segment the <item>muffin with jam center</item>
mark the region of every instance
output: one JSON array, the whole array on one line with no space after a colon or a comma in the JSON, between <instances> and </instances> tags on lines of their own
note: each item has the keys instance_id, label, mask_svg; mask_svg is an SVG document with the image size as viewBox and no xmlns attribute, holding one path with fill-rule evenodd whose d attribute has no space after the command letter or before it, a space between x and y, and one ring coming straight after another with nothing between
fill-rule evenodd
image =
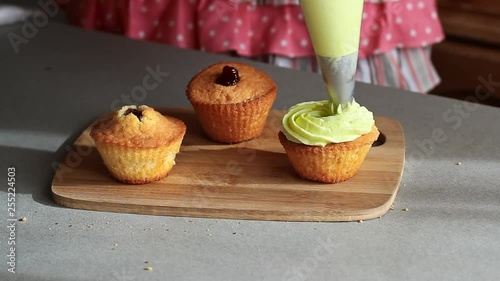
<instances>
[{"instance_id":1,"label":"muffin with jam center","mask_svg":"<svg viewBox=\"0 0 500 281\"><path fill-rule=\"evenodd\" d=\"M194 109L204 131L210 139L218 142L229 143L237 143L258 137L262 132L269 112L276 97L277 87L273 80L267 75L251 66L242 63L228 62L221 62L209 66L201 71L191 79L187 87L186 94Z\"/></svg>"},{"instance_id":2,"label":"muffin with jam center","mask_svg":"<svg viewBox=\"0 0 500 281\"><path fill-rule=\"evenodd\" d=\"M90 134L106 166L114 178L122 182L132 184L143 184L158 180L166 177L175 164L175 158L180 149L181 144L186 131L186 126L181 120L163 115L152 108L144 105L138 106L130 105L123 107L114 113L111 117L107 117L97 122L93 127Z\"/></svg>"}]
</instances>

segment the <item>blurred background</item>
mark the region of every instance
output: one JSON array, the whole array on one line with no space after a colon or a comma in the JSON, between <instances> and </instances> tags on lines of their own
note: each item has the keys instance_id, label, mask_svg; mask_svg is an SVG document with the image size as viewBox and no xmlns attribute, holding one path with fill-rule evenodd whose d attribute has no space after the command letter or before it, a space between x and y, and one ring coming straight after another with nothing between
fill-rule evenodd
<instances>
[{"instance_id":1,"label":"blurred background","mask_svg":"<svg viewBox=\"0 0 500 281\"><path fill-rule=\"evenodd\" d=\"M429 57L435 70L440 78L426 90L420 92L462 100L467 100L484 104L500 107L500 37L500 0L435 0L431 1L436 7L445 37L428 44ZM141 9L129 3L140 1L141 3L165 0L60 0L61 3L69 3L69 6L65 6L51 20L74 25L84 28L92 29L120 34L139 40L147 40L159 42L158 38L141 38L140 34L136 36L132 36L114 25L114 31L100 25L100 20L95 18L97 12L87 10L84 15L88 21L75 21L74 10L70 5L82 7L93 4L92 9L97 10L96 5L110 9L124 9L114 5L119 2L123 6L129 4L128 9ZM31 0L0 0L0 25L6 25L23 20L23 18L32 16L35 11L40 11L39 1ZM298 0L211 0L179 0L184 3L190 2L201 7L207 7L206 3L217 3L217 9L225 9L225 13L231 13L235 5L246 2L258 5L283 6L292 4L296 6ZM319 71L314 68L314 62L300 61L287 61L286 56L273 54L268 54L264 56L254 56L250 58L287 67L294 65L307 64L307 67L292 67L308 71ZM405 5L421 4L418 0L399 0L403 7L411 7ZM479 89L484 94L487 90L490 94L486 99L478 99L475 91ZM218 52L236 56L245 56L235 51L226 51ZM373 72L368 76L375 77L377 69L372 69L372 64L367 64L367 68ZM382 0L370 0L375 5L385 5L386 1ZM189 45L174 44L180 47L194 47ZM484 85L484 81L490 81L491 86ZM180 9L178 4L169 8ZM417 71L425 71L418 67ZM47 2L56 0L41 0ZM202 46L195 47L203 50ZM424 73L431 76L433 73ZM372 81L375 85L378 81ZM167 44L167 40L162 41Z\"/></svg>"},{"instance_id":2,"label":"blurred background","mask_svg":"<svg viewBox=\"0 0 500 281\"><path fill-rule=\"evenodd\" d=\"M432 58L437 70L441 77L442 81L430 94L445 96L458 99L463 99L475 92L476 88L480 83L477 77L492 75L493 81L500 83L500 0L438 0L439 15L446 35L446 40L434 46ZM500 87L497 86L491 93L492 97L481 102L500 107Z\"/></svg>"}]
</instances>

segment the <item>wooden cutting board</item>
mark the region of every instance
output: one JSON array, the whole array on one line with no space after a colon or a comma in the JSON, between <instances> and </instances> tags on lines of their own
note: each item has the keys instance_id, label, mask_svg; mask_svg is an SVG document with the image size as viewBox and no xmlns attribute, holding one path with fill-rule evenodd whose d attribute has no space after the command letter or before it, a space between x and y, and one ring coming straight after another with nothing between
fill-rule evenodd
<instances>
[{"instance_id":1,"label":"wooden cutting board","mask_svg":"<svg viewBox=\"0 0 500 281\"><path fill-rule=\"evenodd\" d=\"M144 185L129 185L118 182L110 176L95 147L87 129L74 144L74 150L59 167L54 177L51 187L53 198L58 204L72 208L106 211L158 215L242 219L299 221L343 221L364 220L380 217L388 211L395 198L401 179L405 155L405 147L402 127L396 120L376 116L376 124L387 139L383 145L372 147L357 175L345 182L334 184L318 183L301 179L295 174L277 137L284 111L271 111L263 134L257 139L234 145L219 144L206 139L192 109L165 109L160 112L182 119L188 127L180 152L176 158L176 164L168 177L162 180Z\"/></svg>"}]
</instances>

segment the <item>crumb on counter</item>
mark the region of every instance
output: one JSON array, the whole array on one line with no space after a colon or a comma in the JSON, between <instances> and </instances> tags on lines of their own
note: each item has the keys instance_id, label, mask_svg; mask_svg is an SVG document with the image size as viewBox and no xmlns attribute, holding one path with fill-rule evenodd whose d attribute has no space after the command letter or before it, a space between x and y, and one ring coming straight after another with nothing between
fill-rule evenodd
<instances>
[{"instance_id":1,"label":"crumb on counter","mask_svg":"<svg viewBox=\"0 0 500 281\"><path fill-rule=\"evenodd\" d=\"M357 221L360 223L361 223L365 222L362 220Z\"/></svg>"},{"instance_id":2,"label":"crumb on counter","mask_svg":"<svg viewBox=\"0 0 500 281\"><path fill-rule=\"evenodd\" d=\"M405 211L405 212L409 210L408 208L404 208L403 211Z\"/></svg>"},{"instance_id":3,"label":"crumb on counter","mask_svg":"<svg viewBox=\"0 0 500 281\"><path fill-rule=\"evenodd\" d=\"M24 222L27 221L27 217L23 217L18 220Z\"/></svg>"},{"instance_id":4,"label":"crumb on counter","mask_svg":"<svg viewBox=\"0 0 500 281\"><path fill-rule=\"evenodd\" d=\"M152 271L153 268L149 266L147 267L145 267L144 270L148 271Z\"/></svg>"}]
</instances>

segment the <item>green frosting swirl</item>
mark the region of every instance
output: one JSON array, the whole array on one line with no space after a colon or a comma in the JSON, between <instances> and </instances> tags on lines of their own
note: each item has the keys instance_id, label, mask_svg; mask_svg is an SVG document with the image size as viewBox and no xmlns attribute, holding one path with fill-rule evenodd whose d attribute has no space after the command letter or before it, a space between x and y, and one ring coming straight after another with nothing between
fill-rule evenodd
<instances>
[{"instance_id":1,"label":"green frosting swirl","mask_svg":"<svg viewBox=\"0 0 500 281\"><path fill-rule=\"evenodd\" d=\"M291 107L282 120L282 131L290 141L307 145L323 147L330 143L338 143L351 141L371 131L374 122L373 113L369 111L366 107L360 105L353 100L350 104L335 106L328 100L318 101L300 103Z\"/></svg>"}]
</instances>

